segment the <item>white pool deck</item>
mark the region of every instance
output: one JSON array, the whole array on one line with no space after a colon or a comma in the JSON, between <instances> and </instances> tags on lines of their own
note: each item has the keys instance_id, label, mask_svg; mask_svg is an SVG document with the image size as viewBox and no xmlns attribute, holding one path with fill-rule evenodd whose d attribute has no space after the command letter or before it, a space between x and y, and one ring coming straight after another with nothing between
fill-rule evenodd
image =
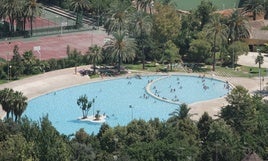
<instances>
[{"instance_id":1,"label":"white pool deck","mask_svg":"<svg viewBox=\"0 0 268 161\"><path fill-rule=\"evenodd\" d=\"M22 91L26 97L27 96L29 100L34 98L57 90L62 89L73 86L84 84L87 83L117 78L115 77L107 77L90 79L88 76L81 76L79 73L75 74L75 68L69 68L61 70L49 72L42 74L23 79L0 85L0 90L7 88L11 88L17 91ZM210 116L216 118L220 110L223 106L227 104L225 98L219 98L217 99L211 100L190 104L189 107L191 108L190 113L193 114L192 119L197 121L204 112L208 112ZM223 77L219 77L214 74L206 75L206 77L211 77L223 80L228 82L234 85L241 85L248 89L251 93L259 89L259 78L250 78L228 77L229 76ZM245 62L248 62L250 57L254 64L254 55L247 55ZM5 116L5 112L0 107L0 118L3 118ZM80 66L82 67L77 67L77 71L89 68L88 66ZM263 86L268 82L266 76L263 82ZM192 75L196 75L196 73L189 73ZM171 73L174 74L183 74L181 73ZM121 77L126 77L129 75L125 75ZM268 61L264 58L265 63ZM241 64L241 60L237 63ZM265 67L266 63L262 66ZM267 64L268 69L268 62Z\"/></svg>"}]
</instances>

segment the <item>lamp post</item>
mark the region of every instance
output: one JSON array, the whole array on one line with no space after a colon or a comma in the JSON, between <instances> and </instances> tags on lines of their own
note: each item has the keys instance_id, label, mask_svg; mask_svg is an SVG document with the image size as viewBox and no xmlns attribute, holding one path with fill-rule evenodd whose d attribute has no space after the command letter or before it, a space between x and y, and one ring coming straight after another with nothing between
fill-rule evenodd
<instances>
[{"instance_id":1,"label":"lamp post","mask_svg":"<svg viewBox=\"0 0 268 161\"><path fill-rule=\"evenodd\" d=\"M92 99L92 110L93 112L92 113L94 118L94 110L95 98L97 98L97 95L96 97Z\"/></svg>"},{"instance_id":2,"label":"lamp post","mask_svg":"<svg viewBox=\"0 0 268 161\"><path fill-rule=\"evenodd\" d=\"M135 108L131 105L129 105L129 107L131 110L131 118L133 121L133 108Z\"/></svg>"},{"instance_id":3,"label":"lamp post","mask_svg":"<svg viewBox=\"0 0 268 161\"><path fill-rule=\"evenodd\" d=\"M10 72L11 66L9 60L9 55L10 53L8 50L7 55L6 59L7 63L7 69L8 79L7 77L9 83L10 79ZM8 49L9 51L10 50L10 46L11 42L8 42Z\"/></svg>"},{"instance_id":4,"label":"lamp post","mask_svg":"<svg viewBox=\"0 0 268 161\"><path fill-rule=\"evenodd\" d=\"M263 55L262 57L260 49L257 49L258 54L259 54L256 59L255 62L259 64L259 79L260 83L259 81L260 88L260 92L261 90L261 65L263 62Z\"/></svg>"},{"instance_id":5,"label":"lamp post","mask_svg":"<svg viewBox=\"0 0 268 161\"><path fill-rule=\"evenodd\" d=\"M233 70L235 70L235 63L234 65L235 59L234 53L234 49L233 47L232 56L232 62Z\"/></svg>"},{"instance_id":6,"label":"lamp post","mask_svg":"<svg viewBox=\"0 0 268 161\"><path fill-rule=\"evenodd\" d=\"M232 48L232 67L235 71L235 65L234 64L235 60L234 53L234 45ZM231 38L227 39L229 40L229 43L231 43Z\"/></svg>"},{"instance_id":7,"label":"lamp post","mask_svg":"<svg viewBox=\"0 0 268 161\"><path fill-rule=\"evenodd\" d=\"M12 66L10 64L8 67L8 81L12 80L11 79L11 70Z\"/></svg>"},{"instance_id":8,"label":"lamp post","mask_svg":"<svg viewBox=\"0 0 268 161\"><path fill-rule=\"evenodd\" d=\"M99 29L100 21L99 23L100 19L100 2L98 0L98 9L97 10L98 14L97 12L98 16L98 31Z\"/></svg>"}]
</instances>

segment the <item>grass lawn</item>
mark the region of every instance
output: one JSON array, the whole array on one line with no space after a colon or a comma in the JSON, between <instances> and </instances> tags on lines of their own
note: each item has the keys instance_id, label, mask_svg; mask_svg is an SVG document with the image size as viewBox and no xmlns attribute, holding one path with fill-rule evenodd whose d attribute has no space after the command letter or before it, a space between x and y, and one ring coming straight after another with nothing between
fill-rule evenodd
<instances>
[{"instance_id":1,"label":"grass lawn","mask_svg":"<svg viewBox=\"0 0 268 161\"><path fill-rule=\"evenodd\" d=\"M196 9L199 4L201 4L201 0L174 0L172 1L176 4L176 8L178 9L185 10L189 10ZM215 5L215 7L216 5L218 10L222 10L227 9L234 8L238 7L239 3L240 0L209 0Z\"/></svg>"},{"instance_id":2,"label":"grass lawn","mask_svg":"<svg viewBox=\"0 0 268 161\"><path fill-rule=\"evenodd\" d=\"M235 70L231 68L220 67L216 67L216 71L218 74L219 75L225 76L242 77L250 77L248 78L254 77L258 77L259 75L259 69L256 67L242 66L237 67L239 68L235 68L238 70ZM267 72L266 74L266 70L265 68L261 68L261 76L266 76ZM227 76L226 74L227 72Z\"/></svg>"},{"instance_id":3,"label":"grass lawn","mask_svg":"<svg viewBox=\"0 0 268 161\"><path fill-rule=\"evenodd\" d=\"M257 67L239 66L235 70L231 68L229 68L217 66L216 69L216 71L217 75L225 77L247 77L249 78L254 77L258 77L259 75L259 70ZM145 65L145 69L144 71L148 72L165 71L165 67L164 65L160 65L156 66L152 63L153 64L147 64ZM128 65L123 65L128 69L133 70L142 71L142 64L126 64ZM207 73L211 72L211 66L205 66L207 67L200 68L193 70L195 74L196 73ZM261 68L261 76L266 76L267 73L266 68ZM175 69L170 73L175 72L184 72L186 71L181 68L176 68L178 69Z\"/></svg>"},{"instance_id":4,"label":"grass lawn","mask_svg":"<svg viewBox=\"0 0 268 161\"><path fill-rule=\"evenodd\" d=\"M6 80L0 80L0 84L3 84L9 82Z\"/></svg>"}]
</instances>

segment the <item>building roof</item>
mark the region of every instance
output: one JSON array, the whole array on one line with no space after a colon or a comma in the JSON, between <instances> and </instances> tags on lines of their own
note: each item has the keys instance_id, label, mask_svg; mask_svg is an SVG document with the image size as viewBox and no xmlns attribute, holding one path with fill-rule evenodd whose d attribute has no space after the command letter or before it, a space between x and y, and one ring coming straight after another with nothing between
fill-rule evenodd
<instances>
[{"instance_id":1,"label":"building roof","mask_svg":"<svg viewBox=\"0 0 268 161\"><path fill-rule=\"evenodd\" d=\"M263 161L255 152L251 152L247 154L242 161Z\"/></svg>"},{"instance_id":2,"label":"building roof","mask_svg":"<svg viewBox=\"0 0 268 161\"><path fill-rule=\"evenodd\" d=\"M255 45L266 43L268 42L268 32L267 30L263 30L262 27L264 27L268 25L268 21L266 20L258 20L254 21L249 21L251 27L250 30L250 39L249 39L246 41L250 44L257 44Z\"/></svg>"}]
</instances>

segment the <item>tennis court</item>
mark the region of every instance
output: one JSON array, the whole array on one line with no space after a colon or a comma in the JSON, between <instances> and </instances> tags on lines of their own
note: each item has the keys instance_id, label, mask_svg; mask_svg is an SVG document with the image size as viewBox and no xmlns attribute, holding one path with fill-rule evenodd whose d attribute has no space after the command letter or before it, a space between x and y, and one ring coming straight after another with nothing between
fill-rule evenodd
<instances>
[{"instance_id":1,"label":"tennis court","mask_svg":"<svg viewBox=\"0 0 268 161\"><path fill-rule=\"evenodd\" d=\"M202 0L173 0L176 5L177 9L185 10L189 10L196 9L198 5L200 5ZM239 4L240 0L210 0L217 8L217 10L222 10L234 8L237 8Z\"/></svg>"},{"instance_id":2,"label":"tennis court","mask_svg":"<svg viewBox=\"0 0 268 161\"><path fill-rule=\"evenodd\" d=\"M15 45L18 45L20 50L19 50L21 54L25 52L26 51L32 50L37 59L46 60L52 58L57 58L55 59L63 58L67 57L66 51L67 45L69 45L71 49L76 49L84 54L88 49L91 45L96 44L103 47L105 38L108 36L104 31L98 30L88 30L88 31L76 33L71 33L60 35L55 35L40 37L34 37L26 39L13 39L0 42L0 57L6 60L11 60L12 56L13 56L13 52L12 52ZM37 47L40 51L34 51L33 49Z\"/></svg>"},{"instance_id":3,"label":"tennis court","mask_svg":"<svg viewBox=\"0 0 268 161\"><path fill-rule=\"evenodd\" d=\"M62 16L58 14L53 13L46 10L43 10L41 15L39 16L41 17L37 17L33 23L33 36L40 36L45 35L58 34L62 33L71 32L75 30L73 26L75 25L75 21L72 19ZM29 23L25 28L29 30L30 28Z\"/></svg>"}]
</instances>

